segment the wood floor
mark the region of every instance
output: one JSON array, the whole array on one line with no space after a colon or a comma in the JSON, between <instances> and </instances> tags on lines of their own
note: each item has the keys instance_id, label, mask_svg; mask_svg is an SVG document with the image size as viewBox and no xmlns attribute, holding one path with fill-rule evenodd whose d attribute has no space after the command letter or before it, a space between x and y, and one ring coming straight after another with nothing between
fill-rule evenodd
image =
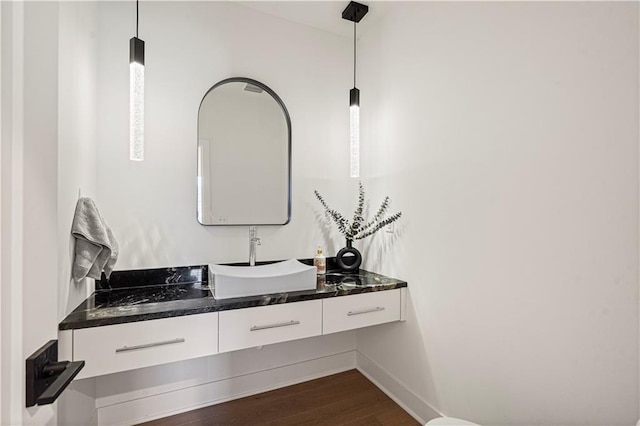
<instances>
[{"instance_id":1,"label":"wood floor","mask_svg":"<svg viewBox=\"0 0 640 426\"><path fill-rule=\"evenodd\" d=\"M299 424L365 426L388 425L399 426L420 425L411 416L355 369L346 372L236 400L144 423L145 426L252 425L301 425Z\"/></svg>"}]
</instances>

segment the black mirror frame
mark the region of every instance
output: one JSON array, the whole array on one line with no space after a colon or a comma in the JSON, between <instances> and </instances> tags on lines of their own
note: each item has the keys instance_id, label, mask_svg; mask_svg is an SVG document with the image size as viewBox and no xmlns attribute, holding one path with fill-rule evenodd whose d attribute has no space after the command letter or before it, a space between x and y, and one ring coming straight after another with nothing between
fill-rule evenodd
<instances>
[{"instance_id":1,"label":"black mirror frame","mask_svg":"<svg viewBox=\"0 0 640 426\"><path fill-rule=\"evenodd\" d=\"M200 225L207 226L282 226L287 224L291 221L292 205L292 135L290 115L283 101L271 88L256 80L245 77L232 77L220 81L212 86L205 94L202 99L199 106L198 111L197 139L196 143L199 143L199 124L200 110L204 101L208 94L216 88L222 85L235 82L246 83L259 87L270 95L278 104L282 110L287 124L288 150L288 182L287 189L288 193L287 200L287 218L285 222L281 224L262 224L258 223L236 224L204 224L198 219L197 202L196 205L196 219ZM196 158L196 177L197 175L197 156ZM196 199L200 195L196 193ZM196 184L196 191L199 191Z\"/></svg>"}]
</instances>

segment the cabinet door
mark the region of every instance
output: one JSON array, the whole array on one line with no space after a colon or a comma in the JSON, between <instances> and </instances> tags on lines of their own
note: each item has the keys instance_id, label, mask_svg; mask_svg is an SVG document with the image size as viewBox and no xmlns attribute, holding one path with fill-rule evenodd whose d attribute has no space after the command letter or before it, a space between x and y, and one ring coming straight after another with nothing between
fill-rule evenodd
<instances>
[{"instance_id":1,"label":"cabinet door","mask_svg":"<svg viewBox=\"0 0 640 426\"><path fill-rule=\"evenodd\" d=\"M322 300L313 300L309 301L234 310L220 312L219 337L220 352L225 352L319 335L322 333Z\"/></svg>"},{"instance_id":2,"label":"cabinet door","mask_svg":"<svg viewBox=\"0 0 640 426\"><path fill-rule=\"evenodd\" d=\"M74 360L85 360L85 367L79 374L78 379L145 367L187 359L210 355L217 353L218 312L112 325L74 330L73 352Z\"/></svg>"},{"instance_id":3,"label":"cabinet door","mask_svg":"<svg viewBox=\"0 0 640 426\"><path fill-rule=\"evenodd\" d=\"M348 330L365 327L378 324L400 320L400 289L391 290L367 293L327 299L323 299L323 334L326 334Z\"/></svg>"}]
</instances>

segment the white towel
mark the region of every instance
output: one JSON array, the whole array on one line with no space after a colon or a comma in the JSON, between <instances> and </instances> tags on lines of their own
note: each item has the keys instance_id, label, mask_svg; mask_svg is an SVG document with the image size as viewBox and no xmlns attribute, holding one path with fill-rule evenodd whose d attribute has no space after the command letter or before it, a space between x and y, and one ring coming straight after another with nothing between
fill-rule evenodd
<instances>
[{"instance_id":1,"label":"white towel","mask_svg":"<svg viewBox=\"0 0 640 426\"><path fill-rule=\"evenodd\" d=\"M84 197L78 200L72 226L71 232L75 240L75 251L72 274L74 280L78 281L86 277L100 279L103 269L108 279L118 258L118 244L111 230L100 214L94 202L90 198Z\"/></svg>"}]
</instances>

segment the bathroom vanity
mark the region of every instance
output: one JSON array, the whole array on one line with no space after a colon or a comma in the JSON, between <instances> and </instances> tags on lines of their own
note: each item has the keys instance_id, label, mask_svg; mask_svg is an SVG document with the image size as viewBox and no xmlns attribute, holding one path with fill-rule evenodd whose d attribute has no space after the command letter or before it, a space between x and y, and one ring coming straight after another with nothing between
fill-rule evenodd
<instances>
[{"instance_id":1,"label":"bathroom vanity","mask_svg":"<svg viewBox=\"0 0 640 426\"><path fill-rule=\"evenodd\" d=\"M65 359L83 360L87 363L77 378L86 378L232 351L360 328L405 319L407 282L362 270L348 274L331 272L318 278L317 287L312 290L218 300L213 297L209 287L207 265L200 266L134 271L115 271L109 281L97 281L95 292L59 324L59 340L61 356Z\"/></svg>"}]
</instances>

